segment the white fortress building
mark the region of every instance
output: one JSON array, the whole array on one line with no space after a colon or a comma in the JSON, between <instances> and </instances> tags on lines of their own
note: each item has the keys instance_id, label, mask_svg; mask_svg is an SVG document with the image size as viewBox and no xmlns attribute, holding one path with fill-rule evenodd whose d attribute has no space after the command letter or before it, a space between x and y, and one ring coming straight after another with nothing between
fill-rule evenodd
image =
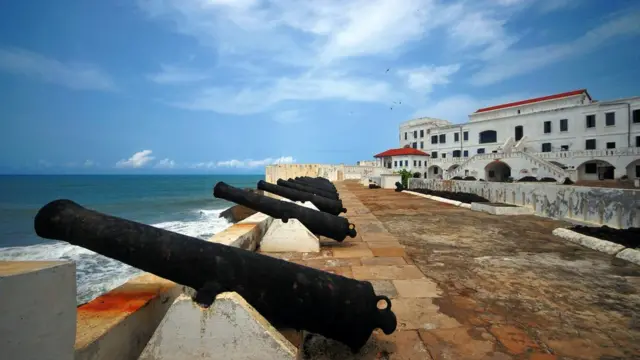
<instances>
[{"instance_id":1,"label":"white fortress building","mask_svg":"<svg viewBox=\"0 0 640 360\"><path fill-rule=\"evenodd\" d=\"M400 147L375 155L377 165L395 171L407 169L421 178L497 181L539 180L563 183L567 178L573 181L640 178L640 96L610 101L593 100L586 89L582 89L553 95L482 108L469 115L469 122L460 124L453 124L445 120L429 118L420 118L401 123L399 130Z\"/></svg>"}]
</instances>

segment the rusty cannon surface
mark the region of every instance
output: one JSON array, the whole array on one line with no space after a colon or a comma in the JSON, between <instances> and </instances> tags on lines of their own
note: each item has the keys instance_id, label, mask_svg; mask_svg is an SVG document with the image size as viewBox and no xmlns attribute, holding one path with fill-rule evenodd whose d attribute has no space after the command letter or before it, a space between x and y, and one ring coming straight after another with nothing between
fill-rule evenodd
<instances>
[{"instance_id":1,"label":"rusty cannon surface","mask_svg":"<svg viewBox=\"0 0 640 360\"><path fill-rule=\"evenodd\" d=\"M357 235L355 225L351 224L346 218L315 210L290 202L286 202L233 187L223 182L219 182L215 185L213 193L214 197L224 199L255 210L262 213L286 222L290 219L296 219L302 223L308 230L315 234L324 236L340 242L344 240L347 236L354 237Z\"/></svg>"},{"instance_id":2,"label":"rusty cannon surface","mask_svg":"<svg viewBox=\"0 0 640 360\"><path fill-rule=\"evenodd\" d=\"M293 201L300 201L304 202L308 201L315 205L319 210L334 215L338 215L342 212L346 213L348 211L343 206L342 201L338 200L333 200L305 192L281 186L268 183L262 180L257 183L257 189L269 192L286 198Z\"/></svg>"},{"instance_id":3,"label":"rusty cannon surface","mask_svg":"<svg viewBox=\"0 0 640 360\"><path fill-rule=\"evenodd\" d=\"M391 301L385 296L376 295L370 282L352 279L242 249L205 241L151 226L112 216L85 208L70 200L55 200L41 208L35 217L34 224L36 234L42 238L65 241L175 282L196 289L197 293L195 300L204 305L211 305L219 293L229 291L237 292L241 296L274 325L313 332L341 342L356 352L366 343L374 329L380 328L387 334L394 332L397 324L396 316L391 310ZM386 304L385 309L378 308L382 301Z\"/></svg>"},{"instance_id":4,"label":"rusty cannon surface","mask_svg":"<svg viewBox=\"0 0 640 360\"><path fill-rule=\"evenodd\" d=\"M327 198L333 200L339 200L339 197L337 193L332 193L312 186L292 179L286 180L278 179L276 183L277 185L294 189L300 191L302 191Z\"/></svg>"}]
</instances>

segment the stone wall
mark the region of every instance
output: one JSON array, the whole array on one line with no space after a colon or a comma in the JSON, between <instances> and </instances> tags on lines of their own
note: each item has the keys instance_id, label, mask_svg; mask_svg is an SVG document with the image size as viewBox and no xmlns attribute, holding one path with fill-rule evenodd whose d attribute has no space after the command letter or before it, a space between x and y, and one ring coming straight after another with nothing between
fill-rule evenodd
<instances>
[{"instance_id":1,"label":"stone wall","mask_svg":"<svg viewBox=\"0 0 640 360\"><path fill-rule=\"evenodd\" d=\"M606 225L615 228L640 227L640 191L636 190L601 188L560 185L549 183L504 183L492 182L418 179L409 179L409 189L425 189L472 193L482 196L493 202L499 202L517 205L531 208L538 215L560 219L577 221L596 226Z\"/></svg>"},{"instance_id":2,"label":"stone wall","mask_svg":"<svg viewBox=\"0 0 640 360\"><path fill-rule=\"evenodd\" d=\"M379 176L384 173L390 173L391 171L382 167L366 166L353 166L341 164L337 165L323 164L279 164L267 166L265 170L265 181L272 183L276 183L278 179L288 179L302 176L317 177L322 177L331 181L356 180L366 177L375 176Z\"/></svg>"}]
</instances>

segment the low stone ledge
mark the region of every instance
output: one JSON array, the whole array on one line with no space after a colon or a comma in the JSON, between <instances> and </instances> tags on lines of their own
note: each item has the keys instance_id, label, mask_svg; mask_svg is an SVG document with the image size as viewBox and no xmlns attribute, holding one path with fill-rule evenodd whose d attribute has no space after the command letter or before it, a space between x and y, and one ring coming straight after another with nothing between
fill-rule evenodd
<instances>
[{"instance_id":1,"label":"low stone ledge","mask_svg":"<svg viewBox=\"0 0 640 360\"><path fill-rule=\"evenodd\" d=\"M558 236L572 242L597 251L612 255L617 254L626 248L622 245L596 238L584 235L565 228L558 228L552 231L553 235Z\"/></svg>"},{"instance_id":2,"label":"low stone ledge","mask_svg":"<svg viewBox=\"0 0 640 360\"><path fill-rule=\"evenodd\" d=\"M43 359L70 360L74 359L74 343L76 336L76 269L74 263L66 261L0 261L0 347L2 359L38 360Z\"/></svg>"},{"instance_id":3,"label":"low stone ledge","mask_svg":"<svg viewBox=\"0 0 640 360\"><path fill-rule=\"evenodd\" d=\"M252 251L255 251L265 233L266 233L273 220L273 218L261 213L256 213L235 224L219 233L212 236L208 241L230 246L236 247Z\"/></svg>"},{"instance_id":4,"label":"low stone ledge","mask_svg":"<svg viewBox=\"0 0 640 360\"><path fill-rule=\"evenodd\" d=\"M471 204L469 204L444 198L435 196L412 191L408 190L403 190L404 193L406 193L417 196L425 198L432 200L441 202L456 206L465 208L469 209L471 208Z\"/></svg>"},{"instance_id":5,"label":"low stone ledge","mask_svg":"<svg viewBox=\"0 0 640 360\"><path fill-rule=\"evenodd\" d=\"M487 213L494 215L530 215L534 213L532 209L516 206L494 206L489 203L482 203L474 202L470 204L470 209L475 211L479 211Z\"/></svg>"},{"instance_id":6,"label":"low stone ledge","mask_svg":"<svg viewBox=\"0 0 640 360\"><path fill-rule=\"evenodd\" d=\"M635 264L640 265L640 250L628 248L625 248L625 249L616 254L616 257L621 259L626 260Z\"/></svg>"}]
</instances>

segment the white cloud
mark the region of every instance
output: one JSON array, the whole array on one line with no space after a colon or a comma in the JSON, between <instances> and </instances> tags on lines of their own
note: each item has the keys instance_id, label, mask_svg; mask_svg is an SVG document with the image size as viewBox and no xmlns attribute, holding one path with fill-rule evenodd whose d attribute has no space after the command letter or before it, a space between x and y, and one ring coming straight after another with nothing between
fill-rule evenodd
<instances>
[{"instance_id":1,"label":"white cloud","mask_svg":"<svg viewBox=\"0 0 640 360\"><path fill-rule=\"evenodd\" d=\"M471 77L471 83L478 86L490 85L512 77L528 73L553 63L573 57L581 56L592 51L614 37L635 34L640 34L640 11L619 15L596 27L572 41L568 42L518 50L511 50L503 52L501 56L491 61Z\"/></svg>"},{"instance_id":2,"label":"white cloud","mask_svg":"<svg viewBox=\"0 0 640 360\"><path fill-rule=\"evenodd\" d=\"M121 168L141 168L150 162L155 158L151 155L153 150L144 150L139 152L134 153L129 159L122 159L116 163L116 167Z\"/></svg>"},{"instance_id":3,"label":"white cloud","mask_svg":"<svg viewBox=\"0 0 640 360\"><path fill-rule=\"evenodd\" d=\"M173 66L163 64L161 67L161 71L157 73L148 75L147 78L151 81L160 84L174 84L193 83L208 79L210 75L204 71Z\"/></svg>"},{"instance_id":4,"label":"white cloud","mask_svg":"<svg viewBox=\"0 0 640 360\"><path fill-rule=\"evenodd\" d=\"M290 156L285 156L278 158L267 158L260 160L254 160L250 159L246 160L237 160L235 159L223 161L219 161L216 165L218 167L248 168L263 167L267 165L280 164L288 164L296 162L294 158Z\"/></svg>"},{"instance_id":5,"label":"white cloud","mask_svg":"<svg viewBox=\"0 0 640 360\"><path fill-rule=\"evenodd\" d=\"M86 160L83 164L84 167L91 167L95 165L95 163L91 160Z\"/></svg>"},{"instance_id":6,"label":"white cloud","mask_svg":"<svg viewBox=\"0 0 640 360\"><path fill-rule=\"evenodd\" d=\"M200 163L187 164L188 169L189 168L196 169L211 169L216 167L216 163L214 162L198 162Z\"/></svg>"},{"instance_id":7,"label":"white cloud","mask_svg":"<svg viewBox=\"0 0 640 360\"><path fill-rule=\"evenodd\" d=\"M167 169L174 168L176 164L175 163L174 161L167 158L161 160L156 163L155 168L163 168Z\"/></svg>"},{"instance_id":8,"label":"white cloud","mask_svg":"<svg viewBox=\"0 0 640 360\"><path fill-rule=\"evenodd\" d=\"M77 90L96 90L107 91L116 89L114 82L109 76L99 68L91 64L75 63L70 62L66 63L27 50L16 48L5 48L0 50L0 70L35 78L45 82L53 83Z\"/></svg>"},{"instance_id":9,"label":"white cloud","mask_svg":"<svg viewBox=\"0 0 640 360\"><path fill-rule=\"evenodd\" d=\"M292 78L284 77L272 82L268 86L239 88L227 87L213 87L202 89L191 98L187 100L173 102L174 106L192 110L208 110L221 113L236 114L251 114L266 111L279 102L290 100L325 100L332 99L362 102L386 102L393 93L391 86L385 82L364 78L344 77L331 73L308 73L301 76Z\"/></svg>"},{"instance_id":10,"label":"white cloud","mask_svg":"<svg viewBox=\"0 0 640 360\"><path fill-rule=\"evenodd\" d=\"M432 92L434 85L441 85L450 83L449 78L460 69L460 64L451 64L453 65L439 66L424 66L412 69L403 69L398 71L398 74L406 79L409 88L419 92L428 94Z\"/></svg>"}]
</instances>

